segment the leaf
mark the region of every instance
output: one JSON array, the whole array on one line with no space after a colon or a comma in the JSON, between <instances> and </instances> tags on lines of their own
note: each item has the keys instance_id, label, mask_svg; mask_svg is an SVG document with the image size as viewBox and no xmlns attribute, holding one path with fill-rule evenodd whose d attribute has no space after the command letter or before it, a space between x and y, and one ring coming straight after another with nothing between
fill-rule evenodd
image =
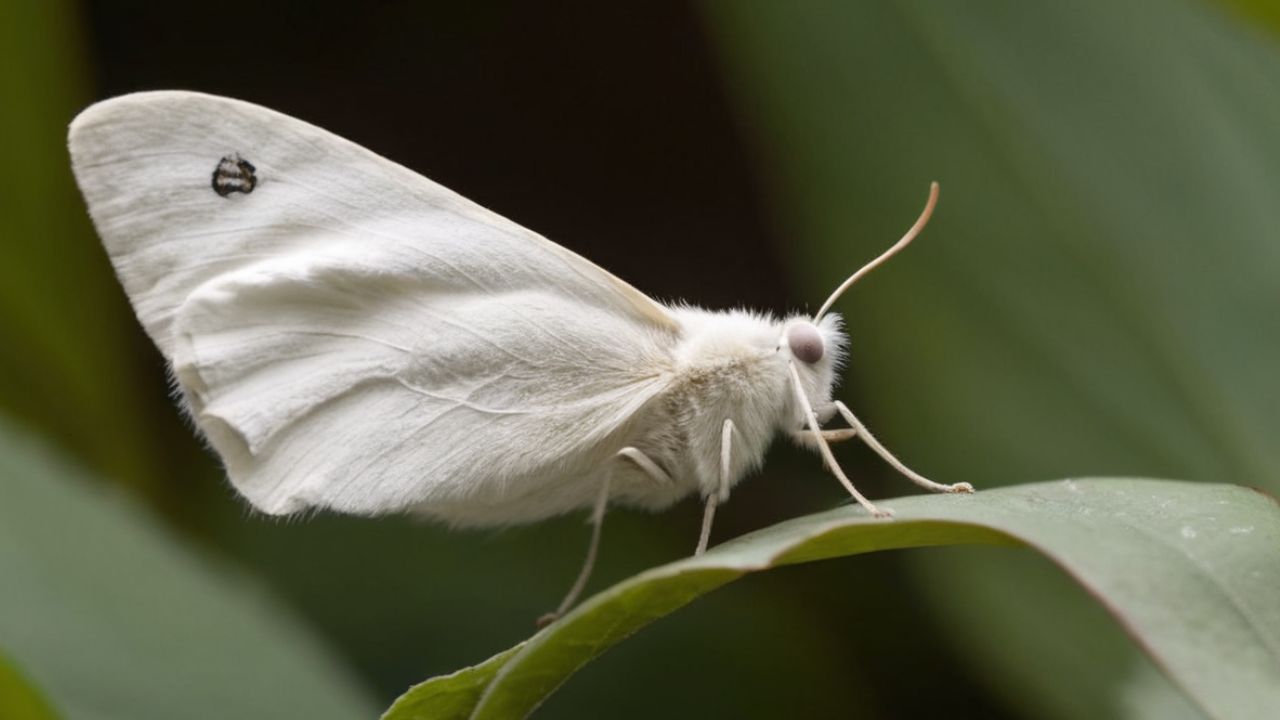
<instances>
[{"instance_id":1,"label":"leaf","mask_svg":"<svg viewBox=\"0 0 1280 720\"><path fill-rule=\"evenodd\" d=\"M788 521L720 545L703 555L649 570L602 592L523 644L461 673L430 680L411 689L388 710L384 720L431 718L510 718L527 716L578 668L640 628L741 575L781 566L881 550L949 544L1025 545L1044 554L1103 603L1129 633L1199 703L1217 718L1259 718L1280 704L1280 606L1271 601L1280 594L1280 509L1274 500L1255 491L1233 486L1127 479L1091 479L1027 485L962 496L912 496L884 503L897 513L892 521L871 520L857 507L846 507ZM481 695L475 686L491 677ZM477 697L474 707L458 700Z\"/></svg>"},{"instance_id":2,"label":"leaf","mask_svg":"<svg viewBox=\"0 0 1280 720\"><path fill-rule=\"evenodd\" d=\"M375 705L314 636L245 577L224 568L213 569L119 493L95 483L4 422L0 425L0 650L13 659L66 717L100 720L133 720L297 717L314 719L372 717Z\"/></svg>"},{"instance_id":3,"label":"leaf","mask_svg":"<svg viewBox=\"0 0 1280 720\"><path fill-rule=\"evenodd\" d=\"M56 720L58 716L39 692L6 658L0 655L0 717L9 720Z\"/></svg>"},{"instance_id":4,"label":"leaf","mask_svg":"<svg viewBox=\"0 0 1280 720\"><path fill-rule=\"evenodd\" d=\"M156 488L159 448L157 428L147 422L146 411L165 399L153 389L154 360L148 364L148 384L142 385L135 350L140 332L75 188L66 147L66 126L88 97L80 79L77 4L62 0L16 0L0 4L0 105L11 110L0 117L0 154L5 164L0 176L0 235L4 240L6 259L0 266L0 377L0 412L21 419L61 442L106 477L136 487Z\"/></svg>"},{"instance_id":5,"label":"leaf","mask_svg":"<svg viewBox=\"0 0 1280 720\"><path fill-rule=\"evenodd\" d=\"M1257 24L1273 32L1280 31L1280 6L1270 0L1223 0L1223 4L1233 7L1244 16L1251 19Z\"/></svg>"},{"instance_id":6,"label":"leaf","mask_svg":"<svg viewBox=\"0 0 1280 720\"><path fill-rule=\"evenodd\" d=\"M395 701L383 716L384 720L424 719L468 717L480 700L483 693L497 674L526 644L522 643L500 653L477 665L462 669L448 675L430 679L415 686Z\"/></svg>"},{"instance_id":7,"label":"leaf","mask_svg":"<svg viewBox=\"0 0 1280 720\"><path fill-rule=\"evenodd\" d=\"M982 486L1090 473L1246 482L1280 493L1280 383L1280 333L1276 332L1280 159L1280 55L1276 42L1211 2L950 2L928 0L874 1L787 6L764 2L708 2L708 22L741 105L739 124L756 135L762 177L773 184L801 284L817 296L896 238L918 210L929 179L942 182L941 203L923 239L839 302L854 340L847 391L856 412L917 468L946 482L981 481ZM971 553L942 565L929 556L911 558L917 583L932 600L952 645L974 658L973 673L1029 716L1058 719L1128 717L1125 678L1139 657L1114 643L1114 630L1056 575L1028 575L1022 562L994 562ZM1051 656L1029 650L1052 645L1068 650Z\"/></svg>"}]
</instances>

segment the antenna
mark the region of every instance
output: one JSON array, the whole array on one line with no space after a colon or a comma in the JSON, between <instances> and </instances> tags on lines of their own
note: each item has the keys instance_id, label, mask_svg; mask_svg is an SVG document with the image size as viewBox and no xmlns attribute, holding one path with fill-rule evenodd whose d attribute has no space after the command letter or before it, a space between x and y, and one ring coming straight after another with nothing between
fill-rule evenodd
<instances>
[{"instance_id":1,"label":"antenna","mask_svg":"<svg viewBox=\"0 0 1280 720\"><path fill-rule=\"evenodd\" d=\"M840 285L826 301L812 319L815 325L842 294L857 281L900 251L918 236L928 222L936 205L939 193L939 186L937 182L931 182L930 193L926 204L921 214L912 226L900 240L879 256L858 270Z\"/></svg>"}]
</instances>

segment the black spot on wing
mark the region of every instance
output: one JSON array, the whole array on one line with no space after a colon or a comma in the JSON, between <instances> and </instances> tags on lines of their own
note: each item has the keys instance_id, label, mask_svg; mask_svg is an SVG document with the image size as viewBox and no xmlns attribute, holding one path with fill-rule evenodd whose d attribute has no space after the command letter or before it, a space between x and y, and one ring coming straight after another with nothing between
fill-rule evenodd
<instances>
[{"instance_id":1,"label":"black spot on wing","mask_svg":"<svg viewBox=\"0 0 1280 720\"><path fill-rule=\"evenodd\" d=\"M248 194L252 192L257 185L256 168L248 161L242 158L237 154L222 157L215 168L211 180L212 189L221 197L227 197L232 193L237 192Z\"/></svg>"}]
</instances>

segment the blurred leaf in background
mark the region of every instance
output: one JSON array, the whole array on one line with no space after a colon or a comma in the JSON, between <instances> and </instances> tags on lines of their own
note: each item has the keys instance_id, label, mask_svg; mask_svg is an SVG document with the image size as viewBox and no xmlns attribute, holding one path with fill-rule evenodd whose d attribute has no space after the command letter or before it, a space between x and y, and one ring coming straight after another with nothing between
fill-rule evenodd
<instances>
[{"instance_id":1,"label":"blurred leaf in background","mask_svg":"<svg viewBox=\"0 0 1280 720\"><path fill-rule=\"evenodd\" d=\"M56 720L57 716L40 692L18 670L6 657L0 654L0 717L9 720Z\"/></svg>"},{"instance_id":2,"label":"blurred leaf in background","mask_svg":"<svg viewBox=\"0 0 1280 720\"><path fill-rule=\"evenodd\" d=\"M1267 29L1273 33L1280 33L1280 4L1272 0L1223 0L1226 5L1233 7L1249 20Z\"/></svg>"},{"instance_id":3,"label":"blurred leaf in background","mask_svg":"<svg viewBox=\"0 0 1280 720\"><path fill-rule=\"evenodd\" d=\"M73 6L64 0L8 0L0 3L0 119L0 155L6 162L0 177L0 236L4 253L0 273L0 411L38 428L112 478L149 492L156 490L158 447L144 414L155 392L140 383L132 344L121 341L136 331L136 324L97 240L74 185L65 148L67 123L88 97L82 78L82 43Z\"/></svg>"},{"instance_id":4,"label":"blurred leaf in background","mask_svg":"<svg viewBox=\"0 0 1280 720\"><path fill-rule=\"evenodd\" d=\"M378 707L317 638L245 576L225 568L215 571L116 489L90 479L7 422L0 424L0 484L5 490L0 508L0 647L47 695L51 703L68 718L139 720L183 718L373 718Z\"/></svg>"},{"instance_id":5,"label":"blurred leaf in background","mask_svg":"<svg viewBox=\"0 0 1280 720\"><path fill-rule=\"evenodd\" d=\"M941 206L924 239L841 301L852 337L852 387L865 420L894 448L941 481L1008 482L1094 473L1137 474L1234 482L1280 490L1280 336L1274 320L1280 289L1280 62L1275 45L1218 6L1191 1L1031 3L1010 0L978 3L908 2L808 3L799 8L764 2L712 2L706 14L744 108L741 122L756 136L763 173L775 187L800 277L813 282L815 298L898 236L918 210L930 179L942 184ZM1112 625L1049 571L1028 582L1022 562L969 552L932 555L919 565L920 578L956 643L993 688L1032 717L1123 717L1127 676L1147 677Z\"/></svg>"}]
</instances>

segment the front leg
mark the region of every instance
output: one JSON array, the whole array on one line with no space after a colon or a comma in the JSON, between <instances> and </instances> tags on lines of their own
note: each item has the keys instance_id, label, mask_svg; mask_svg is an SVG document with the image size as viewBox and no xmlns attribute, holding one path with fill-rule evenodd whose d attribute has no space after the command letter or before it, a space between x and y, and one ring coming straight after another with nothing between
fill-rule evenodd
<instances>
[{"instance_id":1,"label":"front leg","mask_svg":"<svg viewBox=\"0 0 1280 720\"><path fill-rule=\"evenodd\" d=\"M835 401L835 407L865 444L903 475L918 485L934 492L955 493L971 493L975 490L970 483L964 482L947 485L932 481L915 472L906 466L882 446L842 401Z\"/></svg>"},{"instance_id":2,"label":"front leg","mask_svg":"<svg viewBox=\"0 0 1280 720\"><path fill-rule=\"evenodd\" d=\"M809 431L814 439L817 449L831 472L843 486L864 509L874 517L884 518L893 516L891 510L878 508L859 492L848 478L836 460L822 433L819 422L811 403L804 391L802 383L794 362L789 362L788 366L792 380L792 387L797 403L803 414Z\"/></svg>"},{"instance_id":3,"label":"front leg","mask_svg":"<svg viewBox=\"0 0 1280 720\"><path fill-rule=\"evenodd\" d=\"M840 429L830 429L818 431L820 436L829 443L848 440L857 437L858 431L852 428L842 428ZM792 440L803 447L814 450L818 450L818 442L809 430L798 430L789 433Z\"/></svg>"}]
</instances>

